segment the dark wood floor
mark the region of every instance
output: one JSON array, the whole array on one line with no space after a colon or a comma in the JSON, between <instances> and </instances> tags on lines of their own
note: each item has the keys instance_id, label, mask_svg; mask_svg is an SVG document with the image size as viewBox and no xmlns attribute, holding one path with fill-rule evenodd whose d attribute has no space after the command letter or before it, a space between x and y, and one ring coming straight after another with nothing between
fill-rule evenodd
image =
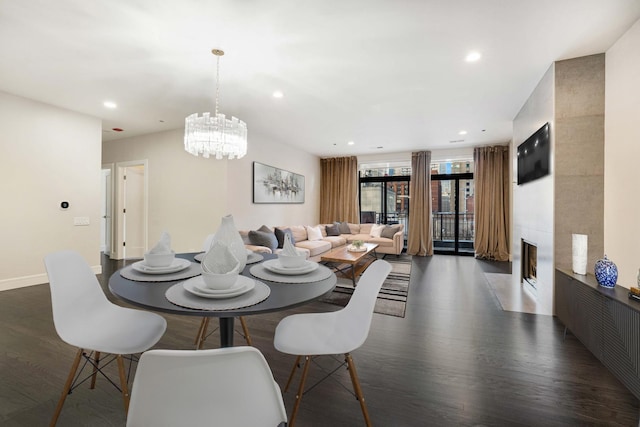
<instances>
[{"instance_id":1,"label":"dark wood floor","mask_svg":"<svg viewBox=\"0 0 640 427\"><path fill-rule=\"evenodd\" d=\"M437 255L430 258L414 258L406 318L399 318L375 314L369 339L354 355L373 424L379 426L501 426L638 425L638 401L570 333L563 342L563 326L553 317L502 311L484 278L483 271L504 272L508 264L479 261L472 258ZM40 426L48 423L74 355L74 349L58 339L52 322L48 285L0 292L0 426ZM355 426L363 424L358 403L341 384L350 388L348 373L343 369L336 377L340 382L326 381L305 396L298 419L298 426ZM95 391L83 385L68 397L59 422L60 426L123 426L125 419L120 396L106 381L100 380ZM274 327L281 318L294 312L334 310L335 306L317 302L292 311L248 318L255 346L263 352L281 386L285 383L293 358L276 352L272 343ZM168 329L157 348L192 348L198 319L167 316ZM288 412L292 406L293 392L284 395ZM105 265L105 276L119 264L112 262ZM207 341L209 346L216 346L217 335ZM316 379L321 372L314 368L311 372Z\"/></svg>"}]
</instances>

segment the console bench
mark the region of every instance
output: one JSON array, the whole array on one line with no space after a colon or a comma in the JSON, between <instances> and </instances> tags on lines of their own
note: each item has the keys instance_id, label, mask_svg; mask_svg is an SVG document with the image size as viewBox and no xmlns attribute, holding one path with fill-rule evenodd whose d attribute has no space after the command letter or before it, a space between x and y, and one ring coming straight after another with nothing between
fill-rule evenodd
<instances>
[{"instance_id":1,"label":"console bench","mask_svg":"<svg viewBox=\"0 0 640 427\"><path fill-rule=\"evenodd\" d=\"M580 275L561 269L556 269L555 280L555 312L559 320L640 400L640 301L628 299L628 289L621 286L609 289L599 286L593 275Z\"/></svg>"}]
</instances>

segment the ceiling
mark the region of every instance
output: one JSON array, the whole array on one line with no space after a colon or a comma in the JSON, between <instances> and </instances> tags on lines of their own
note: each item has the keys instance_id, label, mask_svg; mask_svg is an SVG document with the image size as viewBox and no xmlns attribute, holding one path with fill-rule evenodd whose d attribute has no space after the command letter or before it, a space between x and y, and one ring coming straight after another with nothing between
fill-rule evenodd
<instances>
[{"instance_id":1,"label":"ceiling","mask_svg":"<svg viewBox=\"0 0 640 427\"><path fill-rule=\"evenodd\" d=\"M509 142L513 119L553 61L604 52L640 17L640 0L401 0L391 1L365 0L281 1L122 0L104 1L68 0L0 0L0 90L101 118L105 141L182 127L188 114L214 110L216 63L211 48L222 48L226 53L220 60L220 112L245 120L249 130L249 147L264 138L292 145L320 156L360 155L427 149L444 149ZM482 54L481 60L469 64L464 57L474 49ZM119 106L111 111L102 105L109 99ZM276 100L271 94L278 89L285 97Z\"/></svg>"}]
</instances>

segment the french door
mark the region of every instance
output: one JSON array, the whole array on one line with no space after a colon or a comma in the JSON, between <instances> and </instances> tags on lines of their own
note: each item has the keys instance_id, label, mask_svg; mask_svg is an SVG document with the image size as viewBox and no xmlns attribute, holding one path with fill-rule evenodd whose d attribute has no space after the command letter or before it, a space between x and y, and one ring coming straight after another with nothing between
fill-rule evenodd
<instances>
[{"instance_id":1,"label":"french door","mask_svg":"<svg viewBox=\"0 0 640 427\"><path fill-rule=\"evenodd\" d=\"M440 254L474 255L474 188L473 173L462 173L460 174L437 174L431 175L431 186L433 237L434 252Z\"/></svg>"}]
</instances>

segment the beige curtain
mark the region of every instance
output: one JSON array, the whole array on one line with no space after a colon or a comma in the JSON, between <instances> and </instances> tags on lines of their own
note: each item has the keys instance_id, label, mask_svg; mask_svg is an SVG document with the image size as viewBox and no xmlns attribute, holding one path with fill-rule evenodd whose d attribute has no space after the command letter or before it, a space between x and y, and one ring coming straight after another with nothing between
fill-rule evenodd
<instances>
[{"instance_id":1,"label":"beige curtain","mask_svg":"<svg viewBox=\"0 0 640 427\"><path fill-rule=\"evenodd\" d=\"M335 221L345 221L353 223L359 223L358 206L357 196L358 192L358 174L357 157L351 156L352 157L332 158L321 159L320 211L320 223L331 223Z\"/></svg>"},{"instance_id":2,"label":"beige curtain","mask_svg":"<svg viewBox=\"0 0 640 427\"><path fill-rule=\"evenodd\" d=\"M510 227L509 220L509 196L510 192L509 173L509 146L503 146L474 148L475 171L474 175L475 187L475 252L477 258L501 261L508 261L510 244L509 231Z\"/></svg>"},{"instance_id":3,"label":"beige curtain","mask_svg":"<svg viewBox=\"0 0 640 427\"><path fill-rule=\"evenodd\" d=\"M412 172L410 184L409 225L409 230L407 248L407 253L411 255L428 256L433 255L433 244L431 206L431 183L430 172L431 152L426 151L412 153Z\"/></svg>"}]
</instances>

